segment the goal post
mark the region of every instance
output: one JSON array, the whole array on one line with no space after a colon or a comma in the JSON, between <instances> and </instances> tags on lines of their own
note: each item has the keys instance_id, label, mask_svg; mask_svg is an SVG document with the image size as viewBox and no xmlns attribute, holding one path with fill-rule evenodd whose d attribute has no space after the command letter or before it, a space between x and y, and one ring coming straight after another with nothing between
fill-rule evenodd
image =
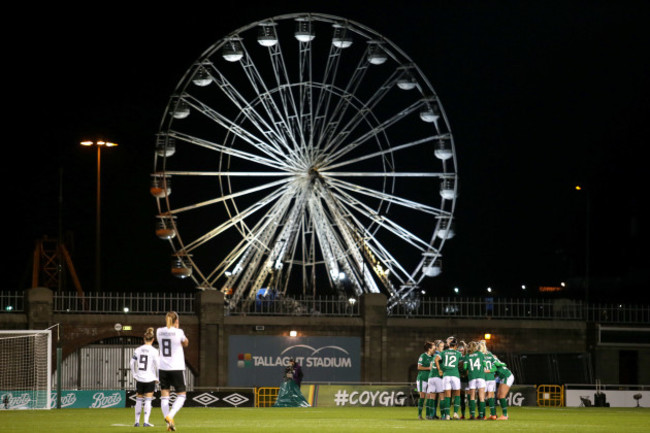
<instances>
[{"instance_id":1,"label":"goal post","mask_svg":"<svg viewBox=\"0 0 650 433\"><path fill-rule=\"evenodd\" d=\"M0 330L0 410L17 409L50 409L52 405L52 330Z\"/></svg>"}]
</instances>

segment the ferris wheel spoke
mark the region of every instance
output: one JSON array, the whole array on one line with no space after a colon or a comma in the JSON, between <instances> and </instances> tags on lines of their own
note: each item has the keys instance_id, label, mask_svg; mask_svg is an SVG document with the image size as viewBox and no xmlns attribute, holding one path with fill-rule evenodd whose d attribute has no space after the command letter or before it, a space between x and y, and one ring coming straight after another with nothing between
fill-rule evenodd
<instances>
[{"instance_id":1,"label":"ferris wheel spoke","mask_svg":"<svg viewBox=\"0 0 650 433\"><path fill-rule=\"evenodd\" d=\"M192 171L166 170L168 171L155 173L154 176L160 176L167 175L171 176L210 177L252 177L256 178L267 177L281 177L294 176L297 174L284 171L204 171Z\"/></svg>"},{"instance_id":2,"label":"ferris wheel spoke","mask_svg":"<svg viewBox=\"0 0 650 433\"><path fill-rule=\"evenodd\" d=\"M328 182L335 188L339 189L340 188L358 193L384 201L422 212L438 216L448 214L448 212L425 204L401 198L394 195L374 190L357 184L353 184L339 179L332 178L328 178Z\"/></svg>"},{"instance_id":3,"label":"ferris wheel spoke","mask_svg":"<svg viewBox=\"0 0 650 433\"><path fill-rule=\"evenodd\" d=\"M341 177L345 178L348 177L384 177L388 178L409 177L432 177L437 178L450 175L448 173L438 172L362 172L341 172L319 171L321 175L327 178L332 177L336 178Z\"/></svg>"},{"instance_id":4,"label":"ferris wheel spoke","mask_svg":"<svg viewBox=\"0 0 650 433\"><path fill-rule=\"evenodd\" d=\"M282 185L290 181L292 179L287 178L244 190L215 198L180 208L172 209L167 213L170 215L174 215L207 206L219 203L243 196L258 192L270 188Z\"/></svg>"},{"instance_id":5,"label":"ferris wheel spoke","mask_svg":"<svg viewBox=\"0 0 650 433\"><path fill-rule=\"evenodd\" d=\"M331 115L327 121L327 130L322 136L321 140L317 144L319 148L325 143L331 143L336 134L347 136L347 131L340 131L342 122L349 108L352 104L353 96L368 70L367 53L367 49L361 58L360 58L355 70L343 91L342 94L333 110ZM319 156L325 156L325 149L319 152Z\"/></svg>"},{"instance_id":6,"label":"ferris wheel spoke","mask_svg":"<svg viewBox=\"0 0 650 433\"><path fill-rule=\"evenodd\" d=\"M285 152L275 144L273 140L267 140L272 137L265 136L265 139L260 138L246 129L239 125L239 122L230 119L190 95L186 95L183 100L190 106L218 125L229 131L256 149L261 151L278 162L280 162L285 159ZM260 131L264 136L264 131ZM249 112L251 110L244 110Z\"/></svg>"},{"instance_id":7,"label":"ferris wheel spoke","mask_svg":"<svg viewBox=\"0 0 650 433\"><path fill-rule=\"evenodd\" d=\"M347 221L352 230L363 244L364 248L368 248L375 256L380 257L379 261L385 266L402 282L406 279L410 279L410 275L406 270L367 228L347 207L349 206L360 214L369 219L374 218L375 213L368 208L361 210L354 204L349 203L356 203L348 197L336 199L347 217ZM337 197L336 193L331 196Z\"/></svg>"},{"instance_id":8,"label":"ferris wheel spoke","mask_svg":"<svg viewBox=\"0 0 650 433\"><path fill-rule=\"evenodd\" d=\"M341 132L337 135L335 139L329 141L328 144L323 151L336 150L357 127L372 113L377 104L382 101L389 91L394 88L402 72L395 70L379 88L374 91L368 101L364 103L360 103L360 105L356 112L348 122L343 127ZM409 110L406 110L404 115L408 114Z\"/></svg>"},{"instance_id":9,"label":"ferris wheel spoke","mask_svg":"<svg viewBox=\"0 0 650 433\"><path fill-rule=\"evenodd\" d=\"M346 205L355 210L372 222L387 230L400 239L410 244L422 252L431 247L429 242L423 240L386 216L377 214L377 212L361 202L343 193L342 198L351 198L348 200L342 200L342 202L346 202Z\"/></svg>"},{"instance_id":10,"label":"ferris wheel spoke","mask_svg":"<svg viewBox=\"0 0 650 433\"><path fill-rule=\"evenodd\" d=\"M259 248L256 252L254 259L249 266L249 270L248 275L244 275L243 281L240 281L238 289L241 297L248 290L247 300L251 301L267 279L271 273L272 269L268 260L267 254L271 254L274 241L277 237L276 233L280 230L281 225L277 222L285 220L291 201L291 196L285 195L282 201L282 205L277 207L275 214L272 219L273 222L265 234L263 232L263 248Z\"/></svg>"},{"instance_id":11,"label":"ferris wheel spoke","mask_svg":"<svg viewBox=\"0 0 650 433\"><path fill-rule=\"evenodd\" d=\"M206 278L209 282L209 286L213 287L221 276L233 273L228 271L227 268L237 261L248 249L251 235L249 235L241 239L238 243L213 270ZM257 228L253 228L250 232L254 232ZM262 222L261 220L258 224Z\"/></svg>"},{"instance_id":12,"label":"ferris wheel spoke","mask_svg":"<svg viewBox=\"0 0 650 433\"><path fill-rule=\"evenodd\" d=\"M342 49L331 43L329 53L324 70L322 82L315 110L313 135L314 137L311 156L315 159L315 153L316 149L320 148L325 133L325 129L328 124L328 115L332 98L334 94L331 90L333 89L338 73L338 68L341 58Z\"/></svg>"},{"instance_id":13,"label":"ferris wheel spoke","mask_svg":"<svg viewBox=\"0 0 650 433\"><path fill-rule=\"evenodd\" d=\"M224 154L239 158L243 160L267 166L280 170L290 170L293 168L288 166L285 162L267 158L220 144L211 142L207 140L196 137L177 131L173 131L169 130L168 136L177 139L199 146L214 150Z\"/></svg>"},{"instance_id":14,"label":"ferris wheel spoke","mask_svg":"<svg viewBox=\"0 0 650 433\"><path fill-rule=\"evenodd\" d=\"M276 201L272 207L256 224L249 232L245 234L239 260L225 282L222 290L232 289L238 287L239 289L236 294L236 299L239 299L251 280L254 276L265 252L269 249L269 243L274 233L275 224L286 210L289 204L286 194L284 197Z\"/></svg>"},{"instance_id":15,"label":"ferris wheel spoke","mask_svg":"<svg viewBox=\"0 0 650 433\"><path fill-rule=\"evenodd\" d=\"M400 151L404 150L408 150L413 147L433 141L448 137L448 133L444 135L436 135L427 137L399 145L390 148L364 155L363 156L347 160L341 161L335 164L327 164L324 168L324 170L329 170L347 165L353 164L374 158L383 157L389 154L396 154Z\"/></svg>"},{"instance_id":16,"label":"ferris wheel spoke","mask_svg":"<svg viewBox=\"0 0 650 433\"><path fill-rule=\"evenodd\" d=\"M212 62L208 62L210 76L215 82L220 90L229 98L232 103L246 119L250 121L267 139L273 142L275 148L284 148L288 151L292 150L284 144L288 141L286 134L288 129L283 119L279 108L267 91L263 93L258 93L258 100L265 110L268 120L258 112L250 102L240 94L231 83Z\"/></svg>"},{"instance_id":17,"label":"ferris wheel spoke","mask_svg":"<svg viewBox=\"0 0 650 433\"><path fill-rule=\"evenodd\" d=\"M379 264L371 259L371 266L364 266L365 261L360 250L364 248L359 237L360 227L354 227L349 217L348 212L328 190L324 188L319 188L319 194L323 201L327 204L332 220L332 226L337 227L340 234L341 242L347 252L341 259L345 262L344 268L346 272L351 275L350 278L358 293L368 291L374 293L380 292L374 280L370 275L370 268L377 269ZM389 293L393 292L391 283L380 274L382 282Z\"/></svg>"},{"instance_id":18,"label":"ferris wheel spoke","mask_svg":"<svg viewBox=\"0 0 650 433\"><path fill-rule=\"evenodd\" d=\"M325 266L328 272L329 277L339 291L343 291L343 286L342 275L351 275L353 271L348 261L348 257L345 253L339 235L334 231L333 226L319 198L313 197L308 201L308 208L314 222L314 228L320 249L325 261ZM354 287L359 295L359 287Z\"/></svg>"},{"instance_id":19,"label":"ferris wheel spoke","mask_svg":"<svg viewBox=\"0 0 650 433\"><path fill-rule=\"evenodd\" d=\"M301 140L296 135L295 128L291 128L291 118L285 110L280 109L274 97L273 98L268 86L255 64L252 57L245 50L243 42L242 47L246 53L239 62L243 71L257 96L260 103L264 108L268 117L274 125L275 134L278 138L278 142L282 148L295 156L303 156ZM294 106L293 96L290 92L290 96Z\"/></svg>"},{"instance_id":20,"label":"ferris wheel spoke","mask_svg":"<svg viewBox=\"0 0 650 433\"><path fill-rule=\"evenodd\" d=\"M229 220L223 223L217 227L211 230L204 235L187 244L185 250L189 252L217 236L241 222L246 218L250 216L278 198L285 192L285 188L280 188L265 197L249 207L236 214Z\"/></svg>"},{"instance_id":21,"label":"ferris wheel spoke","mask_svg":"<svg viewBox=\"0 0 650 433\"><path fill-rule=\"evenodd\" d=\"M298 139L294 130L291 126L290 120L298 115L299 111L296 105L289 76L283 54L280 41L268 47L268 53L274 73L277 91L280 98L281 105L278 109L278 116L282 123L283 128L294 148L298 148Z\"/></svg>"},{"instance_id":22,"label":"ferris wheel spoke","mask_svg":"<svg viewBox=\"0 0 650 433\"><path fill-rule=\"evenodd\" d=\"M330 153L325 160L326 164L333 162L360 146L368 140L376 136L385 132L388 128L396 123L401 119L418 110L422 106L422 102L416 102L405 109L393 115L392 117L373 127L356 139L349 143L347 143L343 146L345 142L342 136L337 137L337 140L332 141Z\"/></svg>"},{"instance_id":23,"label":"ferris wheel spoke","mask_svg":"<svg viewBox=\"0 0 650 433\"><path fill-rule=\"evenodd\" d=\"M267 110L274 113L277 118L275 122L279 131L287 138L284 141L285 148L296 158L304 161L305 156L304 149L304 137L302 128L300 124L301 116L300 99L294 95L294 91L285 62L280 41L268 47L268 53L274 73L276 89L281 104L279 107L276 101L268 92L260 96L260 100L272 106L272 110ZM247 71L247 76L255 89L260 83L266 88L265 82L255 67L253 75L253 68L249 67ZM302 95L302 88L297 91ZM243 63L245 68L248 63Z\"/></svg>"}]
</instances>

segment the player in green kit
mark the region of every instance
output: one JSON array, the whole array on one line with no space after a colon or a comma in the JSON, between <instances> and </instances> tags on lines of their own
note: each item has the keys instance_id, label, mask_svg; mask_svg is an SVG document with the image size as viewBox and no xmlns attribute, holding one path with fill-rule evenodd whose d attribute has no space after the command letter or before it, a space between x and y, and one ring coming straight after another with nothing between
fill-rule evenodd
<instances>
[{"instance_id":1,"label":"player in green kit","mask_svg":"<svg viewBox=\"0 0 650 433\"><path fill-rule=\"evenodd\" d=\"M485 415L485 371L484 356L479 349L479 343L472 341L468 347L468 351L463 360L464 366L468 373L469 397L469 401L470 419L475 419L476 405L476 394L478 393L479 400L478 413L478 419L483 419Z\"/></svg>"},{"instance_id":2,"label":"player in green kit","mask_svg":"<svg viewBox=\"0 0 650 433\"><path fill-rule=\"evenodd\" d=\"M427 419L438 419L437 414L436 416L437 410L438 402L442 401L443 396L442 379L439 375L435 362L435 358L444 350L444 342L440 340L435 340L434 345L433 360L431 364L431 369L429 374L427 390L426 411Z\"/></svg>"},{"instance_id":3,"label":"player in green kit","mask_svg":"<svg viewBox=\"0 0 650 433\"><path fill-rule=\"evenodd\" d=\"M493 368L495 361L499 361L497 357L487 350L486 344L484 340L479 341L479 351L484 354L485 375L486 387L486 396L487 404L490 409L490 415L489 419L496 420L496 404L495 400L496 384ZM486 413L486 419L488 418Z\"/></svg>"},{"instance_id":4,"label":"player in green kit","mask_svg":"<svg viewBox=\"0 0 650 433\"><path fill-rule=\"evenodd\" d=\"M431 368L432 357L434 348L433 347L433 343L427 341L424 346L424 352L420 355L417 366L418 370L418 374L416 380L416 386L419 393L418 406L418 419L424 419L422 416L422 410L426 402L428 379Z\"/></svg>"},{"instance_id":5,"label":"player in green kit","mask_svg":"<svg viewBox=\"0 0 650 433\"><path fill-rule=\"evenodd\" d=\"M444 399L441 403L441 419L451 420L450 413L452 396L453 396L454 412L453 419L459 419L458 413L460 406L460 377L459 366L461 361L462 355L457 349L457 340L454 338L448 342L449 348L440 353L435 359L436 364L439 374L443 378Z\"/></svg>"},{"instance_id":6,"label":"player in green kit","mask_svg":"<svg viewBox=\"0 0 650 433\"><path fill-rule=\"evenodd\" d=\"M462 361L459 366L460 380L461 384L460 395L460 420L465 419L466 405L467 407L466 401L469 395L469 387L468 372L465 367ZM468 344L464 341L460 341L457 348L461 353L464 359L468 352Z\"/></svg>"},{"instance_id":7,"label":"player in green kit","mask_svg":"<svg viewBox=\"0 0 650 433\"><path fill-rule=\"evenodd\" d=\"M507 395L514 381L514 374L507 368L505 363L498 360L493 365L499 383L497 391L497 397L502 410L502 415L497 420L508 420L508 416Z\"/></svg>"}]
</instances>

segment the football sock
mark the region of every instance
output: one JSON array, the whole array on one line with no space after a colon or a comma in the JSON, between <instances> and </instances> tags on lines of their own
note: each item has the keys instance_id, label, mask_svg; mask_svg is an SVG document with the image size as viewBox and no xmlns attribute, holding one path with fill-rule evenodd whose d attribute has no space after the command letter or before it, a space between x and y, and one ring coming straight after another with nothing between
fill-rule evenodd
<instances>
[{"instance_id":1,"label":"football sock","mask_svg":"<svg viewBox=\"0 0 650 433\"><path fill-rule=\"evenodd\" d=\"M144 423L147 424L149 423L150 415L151 415L152 403L152 397L146 397L144 400Z\"/></svg>"},{"instance_id":2,"label":"football sock","mask_svg":"<svg viewBox=\"0 0 650 433\"><path fill-rule=\"evenodd\" d=\"M182 394L178 394L176 398L169 413L169 416L173 419L178 412L183 406L185 402L186 398L186 395Z\"/></svg>"},{"instance_id":3,"label":"football sock","mask_svg":"<svg viewBox=\"0 0 650 433\"><path fill-rule=\"evenodd\" d=\"M476 412L476 400L472 399L470 399L469 404L469 410L470 416L474 417Z\"/></svg>"},{"instance_id":4,"label":"football sock","mask_svg":"<svg viewBox=\"0 0 650 433\"><path fill-rule=\"evenodd\" d=\"M169 412L169 397L167 396L165 397L161 397L161 409L163 414L163 418L166 418Z\"/></svg>"},{"instance_id":5,"label":"football sock","mask_svg":"<svg viewBox=\"0 0 650 433\"><path fill-rule=\"evenodd\" d=\"M505 398L501 398L499 401L502 409L502 415L507 417L508 416L508 412L507 408L508 406L507 401Z\"/></svg>"},{"instance_id":6,"label":"football sock","mask_svg":"<svg viewBox=\"0 0 650 433\"><path fill-rule=\"evenodd\" d=\"M434 416L435 417L437 413L438 401L438 399L437 398L432 400L432 416Z\"/></svg>"},{"instance_id":7,"label":"football sock","mask_svg":"<svg viewBox=\"0 0 650 433\"><path fill-rule=\"evenodd\" d=\"M422 411L424 402L424 399L423 398L419 398L417 403L418 407L418 415L420 416L422 415Z\"/></svg>"},{"instance_id":8,"label":"football sock","mask_svg":"<svg viewBox=\"0 0 650 433\"><path fill-rule=\"evenodd\" d=\"M434 399L427 399L426 402L426 413L427 417L433 417L434 414L435 416L434 403Z\"/></svg>"},{"instance_id":9,"label":"football sock","mask_svg":"<svg viewBox=\"0 0 650 433\"><path fill-rule=\"evenodd\" d=\"M454 413L458 413L460 408L461 399L460 396L455 396L454 399Z\"/></svg>"},{"instance_id":10,"label":"football sock","mask_svg":"<svg viewBox=\"0 0 650 433\"><path fill-rule=\"evenodd\" d=\"M483 418L485 415L486 404L485 401L479 401L479 418Z\"/></svg>"},{"instance_id":11,"label":"football sock","mask_svg":"<svg viewBox=\"0 0 650 433\"><path fill-rule=\"evenodd\" d=\"M135 412L135 423L139 423L141 412L142 412L143 400L141 397L136 397Z\"/></svg>"},{"instance_id":12,"label":"football sock","mask_svg":"<svg viewBox=\"0 0 650 433\"><path fill-rule=\"evenodd\" d=\"M492 415L496 415L496 413L495 398L490 398L488 399L488 403L490 410L490 414Z\"/></svg>"},{"instance_id":13,"label":"football sock","mask_svg":"<svg viewBox=\"0 0 650 433\"><path fill-rule=\"evenodd\" d=\"M444 403L445 415L450 415L451 403L451 397L445 397L444 399Z\"/></svg>"}]
</instances>

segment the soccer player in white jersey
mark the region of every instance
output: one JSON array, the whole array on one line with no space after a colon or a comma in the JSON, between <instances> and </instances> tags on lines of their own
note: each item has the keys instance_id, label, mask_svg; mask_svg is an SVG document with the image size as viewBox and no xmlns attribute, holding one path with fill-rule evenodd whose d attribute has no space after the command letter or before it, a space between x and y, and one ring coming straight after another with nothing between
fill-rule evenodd
<instances>
[{"instance_id":1,"label":"soccer player in white jersey","mask_svg":"<svg viewBox=\"0 0 650 433\"><path fill-rule=\"evenodd\" d=\"M174 417L183 406L186 398L185 369L185 365L184 348L188 346L189 342L183 330L179 328L179 315L175 312L168 312L166 315L166 326L157 329L156 336L158 341L160 353L160 364L159 371L161 395L161 407L168 431L175 431ZM169 395L172 386L176 393L176 399L170 409L169 404Z\"/></svg>"},{"instance_id":2,"label":"soccer player in white jersey","mask_svg":"<svg viewBox=\"0 0 650 433\"><path fill-rule=\"evenodd\" d=\"M158 381L159 355L158 350L152 346L154 339L154 328L148 328L144 335L144 344L136 349L130 362L130 369L136 382L135 428L139 426L140 417L144 405L144 427L153 427L154 425L149 423L155 386Z\"/></svg>"}]
</instances>

